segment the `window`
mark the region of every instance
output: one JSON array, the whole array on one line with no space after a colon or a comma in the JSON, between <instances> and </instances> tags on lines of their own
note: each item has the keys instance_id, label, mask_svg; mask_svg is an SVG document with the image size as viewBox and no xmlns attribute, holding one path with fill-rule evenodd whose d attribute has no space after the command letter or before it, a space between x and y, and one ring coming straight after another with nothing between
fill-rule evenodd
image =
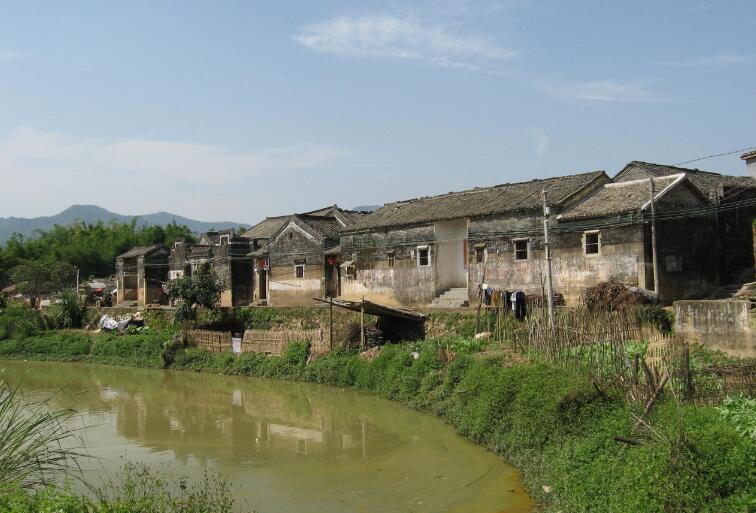
<instances>
[{"instance_id":1,"label":"window","mask_svg":"<svg viewBox=\"0 0 756 513\"><path fill-rule=\"evenodd\" d=\"M394 252L390 252L387 254L388 260L388 267L394 267L395 263L395 254Z\"/></svg>"},{"instance_id":2,"label":"window","mask_svg":"<svg viewBox=\"0 0 756 513\"><path fill-rule=\"evenodd\" d=\"M477 246L474 248L475 252L475 262L478 263L482 263L486 261L486 248L483 246Z\"/></svg>"},{"instance_id":3,"label":"window","mask_svg":"<svg viewBox=\"0 0 756 513\"><path fill-rule=\"evenodd\" d=\"M514 246L515 260L528 260L528 239L521 239L519 240L514 240Z\"/></svg>"},{"instance_id":4,"label":"window","mask_svg":"<svg viewBox=\"0 0 756 513\"><path fill-rule=\"evenodd\" d=\"M293 234L294 233L290 232L288 234L288 239L291 240L293 239Z\"/></svg>"},{"instance_id":5,"label":"window","mask_svg":"<svg viewBox=\"0 0 756 513\"><path fill-rule=\"evenodd\" d=\"M418 266L430 266L430 248L426 246L423 247L418 247L417 252L417 258Z\"/></svg>"},{"instance_id":6,"label":"window","mask_svg":"<svg viewBox=\"0 0 756 513\"><path fill-rule=\"evenodd\" d=\"M303 279L304 277L305 264L298 264L296 265L295 266L295 277L298 279Z\"/></svg>"},{"instance_id":7,"label":"window","mask_svg":"<svg viewBox=\"0 0 756 513\"><path fill-rule=\"evenodd\" d=\"M600 232L596 231L590 232L584 232L584 251L586 255L592 255L599 254L600 250Z\"/></svg>"}]
</instances>

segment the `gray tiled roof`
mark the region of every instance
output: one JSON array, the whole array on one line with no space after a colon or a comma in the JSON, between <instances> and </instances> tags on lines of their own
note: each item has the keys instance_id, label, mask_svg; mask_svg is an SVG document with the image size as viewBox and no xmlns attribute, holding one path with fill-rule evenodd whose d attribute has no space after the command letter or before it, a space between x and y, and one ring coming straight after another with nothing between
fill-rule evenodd
<instances>
[{"instance_id":1,"label":"gray tiled roof","mask_svg":"<svg viewBox=\"0 0 756 513\"><path fill-rule=\"evenodd\" d=\"M123 259L134 258L147 255L151 253L156 250L163 248L163 245L152 245L148 246L137 246L122 254L117 257L119 259Z\"/></svg>"},{"instance_id":2,"label":"gray tiled roof","mask_svg":"<svg viewBox=\"0 0 756 513\"><path fill-rule=\"evenodd\" d=\"M242 235L252 240L257 239L267 239L280 229L283 224L288 220L290 216L279 216L275 217L269 217L252 227Z\"/></svg>"},{"instance_id":3,"label":"gray tiled roof","mask_svg":"<svg viewBox=\"0 0 756 513\"><path fill-rule=\"evenodd\" d=\"M717 197L720 186L724 188L742 187L749 188L756 188L756 180L748 176L734 176L696 169L692 169L668 165L658 164L639 161L632 161L615 177L615 181L624 181L623 175L633 168L641 169L647 176L661 177L685 173L687 178L711 199L713 199Z\"/></svg>"},{"instance_id":4,"label":"gray tiled roof","mask_svg":"<svg viewBox=\"0 0 756 513\"><path fill-rule=\"evenodd\" d=\"M650 198L650 186L648 180L636 180L632 181L609 183L585 200L559 216L559 220L568 220L609 216L622 214L639 210ZM654 178L655 190L655 198L662 194L680 178L680 173L673 176Z\"/></svg>"},{"instance_id":5,"label":"gray tiled roof","mask_svg":"<svg viewBox=\"0 0 756 513\"><path fill-rule=\"evenodd\" d=\"M606 176L603 170L566 176L478 188L435 196L425 197L387 204L374 212L361 218L354 227L346 228L345 231L426 223L443 220L477 217L524 210L540 209L542 205L541 193L545 188L548 192L549 204L556 206L561 205L566 199L592 182Z\"/></svg>"},{"instance_id":6,"label":"gray tiled roof","mask_svg":"<svg viewBox=\"0 0 756 513\"><path fill-rule=\"evenodd\" d=\"M273 236L286 223L294 216L298 216L303 219L309 217L313 218L314 223L313 228L320 233L330 235L335 234L332 221L334 220L334 210L338 211L348 225L353 224L366 215L365 213L341 209L337 205L333 205L319 209L299 214L271 217L267 218L251 228L242 235L250 239L267 239ZM318 219L327 219L331 220L321 227L315 226L320 224ZM340 224L336 222L339 228L341 228Z\"/></svg>"},{"instance_id":7,"label":"gray tiled roof","mask_svg":"<svg viewBox=\"0 0 756 513\"><path fill-rule=\"evenodd\" d=\"M308 215L296 214L295 217L309 226L316 232L325 237L337 236L342 226L334 217Z\"/></svg>"}]
</instances>

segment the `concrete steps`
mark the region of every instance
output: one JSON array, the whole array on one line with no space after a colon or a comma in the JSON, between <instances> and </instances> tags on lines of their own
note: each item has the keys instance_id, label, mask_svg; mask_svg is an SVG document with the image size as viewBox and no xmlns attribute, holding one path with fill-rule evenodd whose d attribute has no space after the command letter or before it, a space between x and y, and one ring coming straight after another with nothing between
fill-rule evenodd
<instances>
[{"instance_id":1,"label":"concrete steps","mask_svg":"<svg viewBox=\"0 0 756 513\"><path fill-rule=\"evenodd\" d=\"M735 275L735 282L723 285L713 290L707 299L719 300L722 299L730 299L741 291L742 288L754 281L754 273L753 269L746 269Z\"/></svg>"},{"instance_id":2,"label":"concrete steps","mask_svg":"<svg viewBox=\"0 0 756 513\"><path fill-rule=\"evenodd\" d=\"M431 308L459 308L469 306L469 297L468 290L465 286L461 288L452 288L446 291L436 298L434 300L430 305Z\"/></svg>"}]
</instances>

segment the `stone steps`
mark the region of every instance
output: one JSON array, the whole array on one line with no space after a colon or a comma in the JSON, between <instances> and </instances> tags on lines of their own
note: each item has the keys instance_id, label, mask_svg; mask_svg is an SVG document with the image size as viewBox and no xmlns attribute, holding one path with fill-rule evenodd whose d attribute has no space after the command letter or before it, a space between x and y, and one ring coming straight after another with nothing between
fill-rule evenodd
<instances>
[{"instance_id":1,"label":"stone steps","mask_svg":"<svg viewBox=\"0 0 756 513\"><path fill-rule=\"evenodd\" d=\"M431 308L445 308L449 309L454 308L459 308L469 306L469 296L467 288L451 288L443 293L435 299L430 305Z\"/></svg>"}]
</instances>

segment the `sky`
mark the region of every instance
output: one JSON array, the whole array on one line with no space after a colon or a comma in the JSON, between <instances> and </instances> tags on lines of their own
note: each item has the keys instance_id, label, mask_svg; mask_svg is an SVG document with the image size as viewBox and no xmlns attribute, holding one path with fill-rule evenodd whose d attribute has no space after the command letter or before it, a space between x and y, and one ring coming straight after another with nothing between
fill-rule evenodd
<instances>
[{"instance_id":1,"label":"sky","mask_svg":"<svg viewBox=\"0 0 756 513\"><path fill-rule=\"evenodd\" d=\"M756 1L637 0L633 1L586 0L288 1L157 1L101 2L0 0L0 217L52 215L72 204L96 204L125 215L165 211L208 221L256 222L268 216L307 211L333 204L348 208L470 188L602 169L614 176L631 159L672 164L756 145ZM735 154L696 162L690 166L737 175L745 174L745 164Z\"/></svg>"}]
</instances>

